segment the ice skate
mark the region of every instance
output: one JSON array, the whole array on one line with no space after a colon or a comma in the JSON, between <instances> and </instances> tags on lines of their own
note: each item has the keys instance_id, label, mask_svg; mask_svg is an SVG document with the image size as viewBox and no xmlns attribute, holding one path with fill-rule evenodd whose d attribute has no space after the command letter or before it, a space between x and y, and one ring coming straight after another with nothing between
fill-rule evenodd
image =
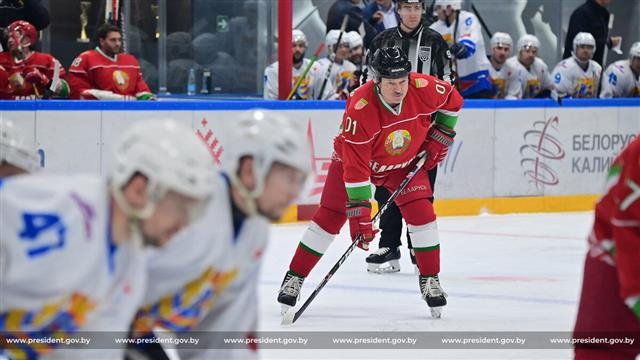
<instances>
[{"instance_id":1,"label":"ice skate","mask_svg":"<svg viewBox=\"0 0 640 360\"><path fill-rule=\"evenodd\" d=\"M288 310L290 308L295 306L300 295L301 288L304 281L303 277L296 276L295 274L288 270L283 280L278 296L277 300L281 305L281 314L284 315Z\"/></svg>"},{"instance_id":2,"label":"ice skate","mask_svg":"<svg viewBox=\"0 0 640 360\"><path fill-rule=\"evenodd\" d=\"M377 251L366 258L366 261L368 265L367 270L369 272L380 274L387 273L400 272L400 267L399 260L401 256L399 248L382 247Z\"/></svg>"},{"instance_id":3,"label":"ice skate","mask_svg":"<svg viewBox=\"0 0 640 360\"><path fill-rule=\"evenodd\" d=\"M420 289L422 294L422 298L426 301L431 311L431 316L434 318L441 318L442 309L447 303L446 299L447 295L443 290L439 282L438 276L431 277L420 275L419 280Z\"/></svg>"}]
</instances>

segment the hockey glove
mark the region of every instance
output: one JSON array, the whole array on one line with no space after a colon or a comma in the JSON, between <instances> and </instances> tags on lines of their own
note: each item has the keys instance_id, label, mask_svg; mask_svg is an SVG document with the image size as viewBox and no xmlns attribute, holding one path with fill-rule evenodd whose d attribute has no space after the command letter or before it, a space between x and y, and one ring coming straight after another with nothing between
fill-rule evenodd
<instances>
[{"instance_id":1,"label":"hockey glove","mask_svg":"<svg viewBox=\"0 0 640 360\"><path fill-rule=\"evenodd\" d=\"M365 250L369 250L369 244L374 238L376 234L379 230L373 228L373 224L371 218L371 203L365 199L360 201L348 201L346 204L346 214L349 221L350 233L352 241L355 241L361 238L357 246Z\"/></svg>"},{"instance_id":2,"label":"hockey glove","mask_svg":"<svg viewBox=\"0 0 640 360\"><path fill-rule=\"evenodd\" d=\"M49 84L50 80L47 76L42 73L36 68L28 68L24 70L24 76L27 81L32 83L35 85L43 86L47 86Z\"/></svg>"},{"instance_id":3,"label":"hockey glove","mask_svg":"<svg viewBox=\"0 0 640 360\"><path fill-rule=\"evenodd\" d=\"M453 143L453 139L456 134L454 130L442 124L434 123L431 127L424 143L423 148L427 154L427 159L425 162L424 166L426 170L430 170L436 166L446 157L449 146Z\"/></svg>"},{"instance_id":4,"label":"hockey glove","mask_svg":"<svg viewBox=\"0 0 640 360\"><path fill-rule=\"evenodd\" d=\"M468 49L461 43L455 43L451 46L450 50L453 56L457 59L463 59L467 57L468 57Z\"/></svg>"}]
</instances>

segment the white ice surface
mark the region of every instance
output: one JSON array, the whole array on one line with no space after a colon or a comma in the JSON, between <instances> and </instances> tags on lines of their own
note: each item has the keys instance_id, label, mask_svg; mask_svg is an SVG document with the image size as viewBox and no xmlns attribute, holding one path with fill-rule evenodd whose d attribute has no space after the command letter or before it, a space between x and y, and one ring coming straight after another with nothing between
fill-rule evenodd
<instances>
[{"instance_id":1,"label":"white ice surface","mask_svg":"<svg viewBox=\"0 0 640 360\"><path fill-rule=\"evenodd\" d=\"M351 331L356 335L360 332L378 331L385 336L401 331L434 332L472 332L479 336L485 331L554 331L569 332L573 329L582 277L582 269L586 248L586 238L592 222L592 213L550 213L476 216L470 217L446 217L438 219L441 247L441 283L449 297L441 319L431 319L425 302L420 298L417 277L410 262L407 249L403 246L400 273L380 275L367 273L364 259L369 254L357 248L296 323L287 329L281 326L280 306L276 301L277 290L299 241L307 224L273 225L269 248L265 255L260 284L260 330L300 332L311 331ZM262 349L261 356L266 359L571 359L573 354L571 349L451 349L384 349ZM348 246L348 229L346 225L303 285L301 304L311 293Z\"/></svg>"}]
</instances>

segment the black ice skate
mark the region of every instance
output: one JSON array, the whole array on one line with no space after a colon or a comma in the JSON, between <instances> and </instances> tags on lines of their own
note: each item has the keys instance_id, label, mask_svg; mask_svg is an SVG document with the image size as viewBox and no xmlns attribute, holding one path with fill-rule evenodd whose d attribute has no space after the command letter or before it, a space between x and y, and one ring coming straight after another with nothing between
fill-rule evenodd
<instances>
[{"instance_id":1,"label":"black ice skate","mask_svg":"<svg viewBox=\"0 0 640 360\"><path fill-rule=\"evenodd\" d=\"M295 306L299 297L300 297L300 291L305 278L297 276L290 271L287 271L283 280L278 296L277 300L281 305L281 312L283 316L286 313L288 309Z\"/></svg>"},{"instance_id":2,"label":"black ice skate","mask_svg":"<svg viewBox=\"0 0 640 360\"><path fill-rule=\"evenodd\" d=\"M379 274L387 273L400 272L400 267L399 260L401 256L399 248L381 247L378 251L370 255L366 259L366 263L368 264L367 271Z\"/></svg>"},{"instance_id":3,"label":"black ice skate","mask_svg":"<svg viewBox=\"0 0 640 360\"><path fill-rule=\"evenodd\" d=\"M446 299L447 295L443 290L439 282L438 276L430 277L419 275L419 281L420 289L422 294L422 298L426 301L431 311L431 316L435 318L440 318L441 316L442 309L447 303Z\"/></svg>"}]
</instances>

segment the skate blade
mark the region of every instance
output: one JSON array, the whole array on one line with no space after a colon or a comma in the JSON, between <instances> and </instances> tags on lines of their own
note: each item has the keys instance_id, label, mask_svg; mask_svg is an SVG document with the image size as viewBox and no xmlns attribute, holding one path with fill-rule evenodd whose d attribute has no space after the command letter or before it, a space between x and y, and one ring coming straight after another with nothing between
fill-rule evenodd
<instances>
[{"instance_id":1,"label":"skate blade","mask_svg":"<svg viewBox=\"0 0 640 360\"><path fill-rule=\"evenodd\" d=\"M282 316L286 315L286 314L291 307L291 306L285 304L281 304L281 314Z\"/></svg>"},{"instance_id":2,"label":"skate blade","mask_svg":"<svg viewBox=\"0 0 640 360\"><path fill-rule=\"evenodd\" d=\"M393 273L398 272L400 271L400 267L399 262L398 260L388 261L388 266L382 267L381 264L368 263L367 271L371 273L380 274Z\"/></svg>"},{"instance_id":3,"label":"skate blade","mask_svg":"<svg viewBox=\"0 0 640 360\"><path fill-rule=\"evenodd\" d=\"M434 308L430 308L431 316L434 318L441 318L442 314L442 311L443 307L432 307Z\"/></svg>"},{"instance_id":4,"label":"skate blade","mask_svg":"<svg viewBox=\"0 0 640 360\"><path fill-rule=\"evenodd\" d=\"M289 326L293 324L296 311L290 307L290 311L286 311L283 315L283 320L282 318L281 326Z\"/></svg>"}]
</instances>

